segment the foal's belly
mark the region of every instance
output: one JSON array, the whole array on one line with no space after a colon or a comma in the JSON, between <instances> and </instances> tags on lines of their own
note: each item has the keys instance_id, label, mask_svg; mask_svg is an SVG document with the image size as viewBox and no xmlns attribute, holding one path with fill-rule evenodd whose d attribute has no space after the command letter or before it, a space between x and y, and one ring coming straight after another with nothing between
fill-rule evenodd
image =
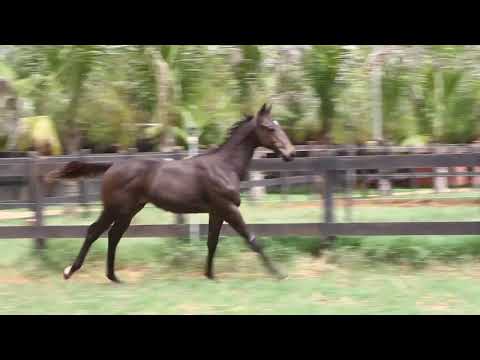
<instances>
[{"instance_id":1,"label":"foal's belly","mask_svg":"<svg viewBox=\"0 0 480 360\"><path fill-rule=\"evenodd\" d=\"M154 177L147 191L147 200L156 206L167 211L175 213L202 213L209 212L209 206L201 186L195 175L188 171L176 169L166 169L162 168Z\"/></svg>"},{"instance_id":2,"label":"foal's belly","mask_svg":"<svg viewBox=\"0 0 480 360\"><path fill-rule=\"evenodd\" d=\"M181 202L162 199L158 199L149 199L149 202L157 207L166 211L178 214L209 213L209 208L208 204L204 203Z\"/></svg>"}]
</instances>

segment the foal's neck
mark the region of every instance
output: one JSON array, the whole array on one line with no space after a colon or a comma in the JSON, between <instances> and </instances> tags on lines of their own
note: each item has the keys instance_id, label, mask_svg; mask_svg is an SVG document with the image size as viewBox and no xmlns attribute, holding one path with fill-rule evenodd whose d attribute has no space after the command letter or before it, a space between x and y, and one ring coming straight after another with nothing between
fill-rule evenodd
<instances>
[{"instance_id":1,"label":"foal's neck","mask_svg":"<svg viewBox=\"0 0 480 360\"><path fill-rule=\"evenodd\" d=\"M222 155L222 159L228 167L232 168L235 173L242 179L246 174L255 150L258 146L258 142L254 132L254 126L253 128L247 129L241 138L237 138L234 136L222 146L218 153Z\"/></svg>"}]
</instances>

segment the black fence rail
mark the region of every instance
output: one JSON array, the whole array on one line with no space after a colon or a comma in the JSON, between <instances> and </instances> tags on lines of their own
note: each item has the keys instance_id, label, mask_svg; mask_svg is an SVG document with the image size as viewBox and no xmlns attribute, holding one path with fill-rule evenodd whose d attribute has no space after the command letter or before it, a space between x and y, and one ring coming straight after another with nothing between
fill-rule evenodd
<instances>
[{"instance_id":1,"label":"black fence rail","mask_svg":"<svg viewBox=\"0 0 480 360\"><path fill-rule=\"evenodd\" d=\"M351 195L353 183L351 177L361 176L380 177L394 177L396 169L428 168L433 169L463 167L474 169L480 166L480 152L475 152L475 147L464 153L345 156L326 155L315 157L298 158L293 162L284 162L280 159L268 158L256 158L252 160L250 171L267 172L285 172L291 174L302 172L308 175L288 176L284 178L245 181L241 183L242 190L260 186L275 186L285 184L311 184L322 183L320 188L324 218L315 223L269 224L250 224L251 230L260 235L271 236L282 235L317 236L321 239L337 235L351 236L364 235L471 235L480 234L480 222L414 222L336 223L334 195L339 172L343 172L347 175L346 193ZM31 153L26 157L0 159L0 179L16 177L27 179L29 199L27 203L19 201L2 202L5 207L29 207L34 213L34 220L32 226L0 226L0 239L33 238L38 247L45 247L45 238L84 238L87 226L45 226L43 209L49 205L64 203L69 201L80 204L99 201L98 192L91 192L87 183L81 184L79 194L74 196L59 196L47 197L44 193L43 175L75 159L91 162L122 161L131 158L172 158L171 154L124 154L94 155L82 154L75 156L47 157L43 158ZM179 223L168 225L132 225L124 236L128 237L155 237L188 236L190 225ZM446 177L459 174L431 172L422 175L433 177ZM357 170L377 169L378 174L356 175ZM199 224L200 237L207 234L207 225ZM462 175L473 177L480 175L474 171L463 171ZM222 234L234 234L228 225L222 229Z\"/></svg>"}]
</instances>

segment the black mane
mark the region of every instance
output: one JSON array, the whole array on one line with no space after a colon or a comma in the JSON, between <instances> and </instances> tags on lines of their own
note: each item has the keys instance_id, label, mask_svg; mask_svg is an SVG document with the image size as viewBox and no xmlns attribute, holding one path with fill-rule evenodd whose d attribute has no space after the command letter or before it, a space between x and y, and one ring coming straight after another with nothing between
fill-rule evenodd
<instances>
[{"instance_id":1,"label":"black mane","mask_svg":"<svg viewBox=\"0 0 480 360\"><path fill-rule=\"evenodd\" d=\"M229 130L227 132L225 139L223 143L210 149L209 149L202 154L201 154L196 157L211 154L219 150L235 135L237 131L254 118L254 116L250 115L245 115L244 118L233 124Z\"/></svg>"},{"instance_id":2,"label":"black mane","mask_svg":"<svg viewBox=\"0 0 480 360\"><path fill-rule=\"evenodd\" d=\"M226 139L224 143L228 141L234 134L235 132L245 124L252 120L255 117L251 115L246 115L243 119L233 124L231 128L228 130Z\"/></svg>"}]
</instances>

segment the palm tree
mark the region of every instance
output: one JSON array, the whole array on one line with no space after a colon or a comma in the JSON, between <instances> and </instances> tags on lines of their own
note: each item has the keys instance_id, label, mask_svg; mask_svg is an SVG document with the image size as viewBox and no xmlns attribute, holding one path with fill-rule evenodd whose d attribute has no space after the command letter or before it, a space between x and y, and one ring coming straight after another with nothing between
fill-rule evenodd
<instances>
[{"instance_id":1,"label":"palm tree","mask_svg":"<svg viewBox=\"0 0 480 360\"><path fill-rule=\"evenodd\" d=\"M238 103L241 104L241 111L248 114L253 113L257 107L258 103L263 100L257 97L257 95L262 86L263 64L263 54L260 46L256 45L240 45L242 46L232 47L232 65L233 73L238 85Z\"/></svg>"},{"instance_id":2,"label":"palm tree","mask_svg":"<svg viewBox=\"0 0 480 360\"><path fill-rule=\"evenodd\" d=\"M340 88L338 81L339 70L346 50L344 47L335 45L315 45L305 52L304 65L307 77L314 91L320 102L319 111L319 117L322 125L320 134L319 135L320 139L324 140L329 137L333 126L333 119L335 115L335 98L338 96Z\"/></svg>"},{"instance_id":3,"label":"palm tree","mask_svg":"<svg viewBox=\"0 0 480 360\"><path fill-rule=\"evenodd\" d=\"M431 138L431 140L438 142L460 142L471 141L475 137L477 108L476 103L476 88L480 82L474 78L472 66L476 64L472 61L475 55L476 49L468 49L464 46L437 46L426 47L423 56L423 61L416 74L416 86L412 97L420 133Z\"/></svg>"},{"instance_id":4,"label":"palm tree","mask_svg":"<svg viewBox=\"0 0 480 360\"><path fill-rule=\"evenodd\" d=\"M91 71L104 54L108 47L99 45L44 45L40 46L18 46L13 53L15 69L19 79L32 79L34 82L31 95L35 98L35 104L38 112L43 113L49 88L54 84L59 86L68 103L63 112L62 130L65 147L69 153L77 151L80 145L79 131L76 120L80 102L86 82Z\"/></svg>"}]
</instances>

